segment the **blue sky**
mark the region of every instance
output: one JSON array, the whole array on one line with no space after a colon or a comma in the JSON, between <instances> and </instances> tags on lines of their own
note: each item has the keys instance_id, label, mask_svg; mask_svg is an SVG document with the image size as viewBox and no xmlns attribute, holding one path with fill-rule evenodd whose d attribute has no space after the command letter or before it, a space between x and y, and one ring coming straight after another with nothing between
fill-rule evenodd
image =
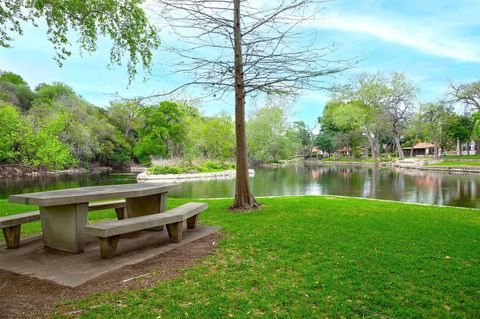
<instances>
[{"instance_id":1,"label":"blue sky","mask_svg":"<svg viewBox=\"0 0 480 319\"><path fill-rule=\"evenodd\" d=\"M333 57L343 58L362 55L365 59L353 69L329 80L333 83L347 81L354 73L367 72L404 72L420 89L419 101L434 100L443 96L448 82L470 82L480 79L480 9L480 1L476 0L408 0L402 1L338 0L326 2L324 11L311 26L317 30L319 40L327 46L335 41L336 50ZM53 59L54 53L42 27L25 26L24 35L17 37L12 49L0 48L0 69L21 74L33 87L42 82L62 81L68 84L89 101L100 106L106 106L114 93L124 96L137 96L170 89L177 83L189 80L187 75L159 76L165 71L161 61L166 58L158 51L154 57L155 63L152 76L144 82L141 75L129 88L126 68L115 66L108 70L109 54L109 41L105 39L100 40L98 51L92 55L75 53L60 69ZM301 94L292 107L292 117L297 120L303 120L312 125L321 113L329 93L322 91L312 91ZM233 114L233 98L227 96L226 101L204 101L199 104L205 113L213 114L223 110ZM185 92L189 98L196 98L198 91L192 90ZM174 42L165 35L161 34L164 41Z\"/></svg>"}]
</instances>

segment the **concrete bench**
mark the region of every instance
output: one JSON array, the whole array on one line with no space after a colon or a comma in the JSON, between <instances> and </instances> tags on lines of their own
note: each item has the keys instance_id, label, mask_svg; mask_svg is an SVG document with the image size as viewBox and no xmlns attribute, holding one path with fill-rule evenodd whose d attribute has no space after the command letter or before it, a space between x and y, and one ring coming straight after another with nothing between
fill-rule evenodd
<instances>
[{"instance_id":1,"label":"concrete bench","mask_svg":"<svg viewBox=\"0 0 480 319\"><path fill-rule=\"evenodd\" d=\"M130 218L122 220L110 221L98 224L91 224L84 227L84 234L99 237L100 253L102 258L114 257L120 235L161 226L166 226L170 241L176 243L181 242L182 238L183 224L186 220L188 228L195 228L197 223L199 213L207 209L209 205L202 203L195 203L191 202L161 213Z\"/></svg>"},{"instance_id":2,"label":"concrete bench","mask_svg":"<svg viewBox=\"0 0 480 319\"><path fill-rule=\"evenodd\" d=\"M40 220L40 211L33 211L31 212L11 215L3 217L0 217L0 228L2 228L7 247L8 249L18 248L20 243L21 225L26 223L33 222ZM123 200L116 200L118 201L100 202L89 203L88 211L95 211L114 208L118 219L124 219L126 216L126 202Z\"/></svg>"}]
</instances>

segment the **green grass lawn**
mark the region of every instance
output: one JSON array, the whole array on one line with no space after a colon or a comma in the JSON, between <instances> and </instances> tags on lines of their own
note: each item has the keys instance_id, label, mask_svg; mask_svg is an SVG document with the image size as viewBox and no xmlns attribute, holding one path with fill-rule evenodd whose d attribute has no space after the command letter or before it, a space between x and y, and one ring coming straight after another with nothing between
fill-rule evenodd
<instances>
[{"instance_id":1,"label":"green grass lawn","mask_svg":"<svg viewBox=\"0 0 480 319\"><path fill-rule=\"evenodd\" d=\"M266 206L257 211L245 214L227 213L225 209L231 200L209 200L209 210L201 215L201 223L221 226L224 236L216 253L207 257L176 279L160 282L151 288L96 294L68 304L67 309L84 309L84 318L250 318L255 317L276 318L350 318L355 317L378 318L480 318L480 210L445 208L369 200L330 197L292 197L259 200ZM20 206L7 204L3 200L0 204L0 211L21 212ZM113 216L113 212L90 213L93 220ZM24 228L27 233L36 233L39 229L36 224ZM188 200L169 199L169 207L181 204Z\"/></svg>"},{"instance_id":2,"label":"green grass lawn","mask_svg":"<svg viewBox=\"0 0 480 319\"><path fill-rule=\"evenodd\" d=\"M427 166L450 166L454 167L473 166L480 166L480 162L467 162L449 161L448 160L435 164L431 164Z\"/></svg>"},{"instance_id":3,"label":"green grass lawn","mask_svg":"<svg viewBox=\"0 0 480 319\"><path fill-rule=\"evenodd\" d=\"M474 154L470 155L461 155L463 156L457 155L451 155L444 157L447 159L475 159L480 160L480 154Z\"/></svg>"}]
</instances>

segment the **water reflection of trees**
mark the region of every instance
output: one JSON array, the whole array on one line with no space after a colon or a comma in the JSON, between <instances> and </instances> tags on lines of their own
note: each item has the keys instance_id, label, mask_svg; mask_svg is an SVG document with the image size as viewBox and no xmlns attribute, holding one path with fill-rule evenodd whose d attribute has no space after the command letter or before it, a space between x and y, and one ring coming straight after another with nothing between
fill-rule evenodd
<instances>
[{"instance_id":1,"label":"water reflection of trees","mask_svg":"<svg viewBox=\"0 0 480 319\"><path fill-rule=\"evenodd\" d=\"M251 180L253 190L257 196L308 195L330 194L407 201L433 204L472 207L480 207L480 176L470 175L453 175L415 170L399 169L392 169L373 167L338 165L307 164L271 169L256 169L255 175ZM1 197L6 198L9 194L59 189L83 186L128 183L135 182L135 176L126 176L81 174L74 175L22 178L0 179ZM234 195L235 179L220 179L206 181L184 182L170 195L177 197L230 197Z\"/></svg>"}]
</instances>

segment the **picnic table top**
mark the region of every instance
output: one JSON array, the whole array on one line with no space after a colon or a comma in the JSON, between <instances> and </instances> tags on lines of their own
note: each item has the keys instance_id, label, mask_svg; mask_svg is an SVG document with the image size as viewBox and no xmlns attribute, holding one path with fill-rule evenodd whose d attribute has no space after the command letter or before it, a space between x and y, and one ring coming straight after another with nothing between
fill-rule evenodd
<instances>
[{"instance_id":1,"label":"picnic table top","mask_svg":"<svg viewBox=\"0 0 480 319\"><path fill-rule=\"evenodd\" d=\"M9 202L23 204L29 204L41 206L52 206L73 204L89 202L99 200L118 198L131 198L140 197L162 193L165 193L177 186L177 184L140 183L138 184L128 184L101 186L84 187L78 188L39 192L14 195L9 196Z\"/></svg>"}]
</instances>

